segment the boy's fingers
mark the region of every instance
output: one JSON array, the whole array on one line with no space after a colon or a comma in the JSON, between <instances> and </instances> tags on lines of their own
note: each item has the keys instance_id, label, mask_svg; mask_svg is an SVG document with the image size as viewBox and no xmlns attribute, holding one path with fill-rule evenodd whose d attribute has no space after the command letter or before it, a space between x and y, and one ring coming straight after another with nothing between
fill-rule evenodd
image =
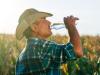
<instances>
[{"instance_id":1,"label":"boy's fingers","mask_svg":"<svg viewBox=\"0 0 100 75\"><path fill-rule=\"evenodd\" d=\"M75 17L74 18L75 20L79 20L79 18Z\"/></svg>"}]
</instances>

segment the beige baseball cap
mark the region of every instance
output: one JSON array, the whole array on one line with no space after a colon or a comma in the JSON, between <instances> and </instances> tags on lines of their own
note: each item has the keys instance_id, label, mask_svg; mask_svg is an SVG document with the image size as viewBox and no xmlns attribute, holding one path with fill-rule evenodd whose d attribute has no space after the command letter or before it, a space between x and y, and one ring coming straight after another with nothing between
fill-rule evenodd
<instances>
[{"instance_id":1,"label":"beige baseball cap","mask_svg":"<svg viewBox=\"0 0 100 75\"><path fill-rule=\"evenodd\" d=\"M29 27L40 18L45 17L49 17L53 15L51 13L43 12L37 10L32 8L25 10L22 14L19 19L17 28L16 29L16 37L19 41L20 40L25 36L23 34L25 30Z\"/></svg>"}]
</instances>

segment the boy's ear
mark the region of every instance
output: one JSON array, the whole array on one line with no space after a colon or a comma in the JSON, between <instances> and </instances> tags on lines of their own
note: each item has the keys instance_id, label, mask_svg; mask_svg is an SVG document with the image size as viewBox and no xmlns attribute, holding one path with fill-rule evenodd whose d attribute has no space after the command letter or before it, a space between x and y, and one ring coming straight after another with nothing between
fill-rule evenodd
<instances>
[{"instance_id":1,"label":"boy's ear","mask_svg":"<svg viewBox=\"0 0 100 75\"><path fill-rule=\"evenodd\" d=\"M38 25L32 25L31 27L32 31L37 32L38 30Z\"/></svg>"}]
</instances>

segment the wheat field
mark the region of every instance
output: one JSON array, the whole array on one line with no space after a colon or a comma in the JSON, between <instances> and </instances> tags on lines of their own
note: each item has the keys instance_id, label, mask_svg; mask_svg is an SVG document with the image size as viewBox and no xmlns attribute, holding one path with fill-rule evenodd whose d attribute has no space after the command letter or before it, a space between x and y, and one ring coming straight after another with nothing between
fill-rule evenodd
<instances>
[{"instance_id":1,"label":"wheat field","mask_svg":"<svg viewBox=\"0 0 100 75\"><path fill-rule=\"evenodd\" d=\"M83 36L81 36L82 45L83 47L84 57L81 58L76 61L72 62L68 62L67 64L63 64L61 67L62 69L63 75L81 75L79 74L84 75L100 75L100 37L99 35L95 36L85 35ZM0 75L14 75L15 73L15 68L16 60L22 49L24 48L25 44L25 39L24 39L20 41L17 40L14 35L2 34L0 34ZM56 41L56 42L61 44L61 43L65 44L68 40L69 39L68 36L64 36L56 35L54 36L50 36L52 37L48 38L48 40L52 40Z\"/></svg>"}]
</instances>

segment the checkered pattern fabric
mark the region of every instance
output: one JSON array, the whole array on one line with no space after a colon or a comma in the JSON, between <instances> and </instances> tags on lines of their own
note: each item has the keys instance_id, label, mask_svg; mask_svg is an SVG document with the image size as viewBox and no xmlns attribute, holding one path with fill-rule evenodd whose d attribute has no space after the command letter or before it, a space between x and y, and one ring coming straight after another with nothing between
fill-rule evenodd
<instances>
[{"instance_id":1,"label":"checkered pattern fabric","mask_svg":"<svg viewBox=\"0 0 100 75\"><path fill-rule=\"evenodd\" d=\"M67 63L68 61L75 60L76 58L73 48L73 46L70 42L65 45L58 44L52 41L49 41L36 38L31 38L27 40L27 44L25 48L23 50L19 56L17 60L16 67L16 75L62 75L61 72L60 65L63 63Z\"/></svg>"}]
</instances>

